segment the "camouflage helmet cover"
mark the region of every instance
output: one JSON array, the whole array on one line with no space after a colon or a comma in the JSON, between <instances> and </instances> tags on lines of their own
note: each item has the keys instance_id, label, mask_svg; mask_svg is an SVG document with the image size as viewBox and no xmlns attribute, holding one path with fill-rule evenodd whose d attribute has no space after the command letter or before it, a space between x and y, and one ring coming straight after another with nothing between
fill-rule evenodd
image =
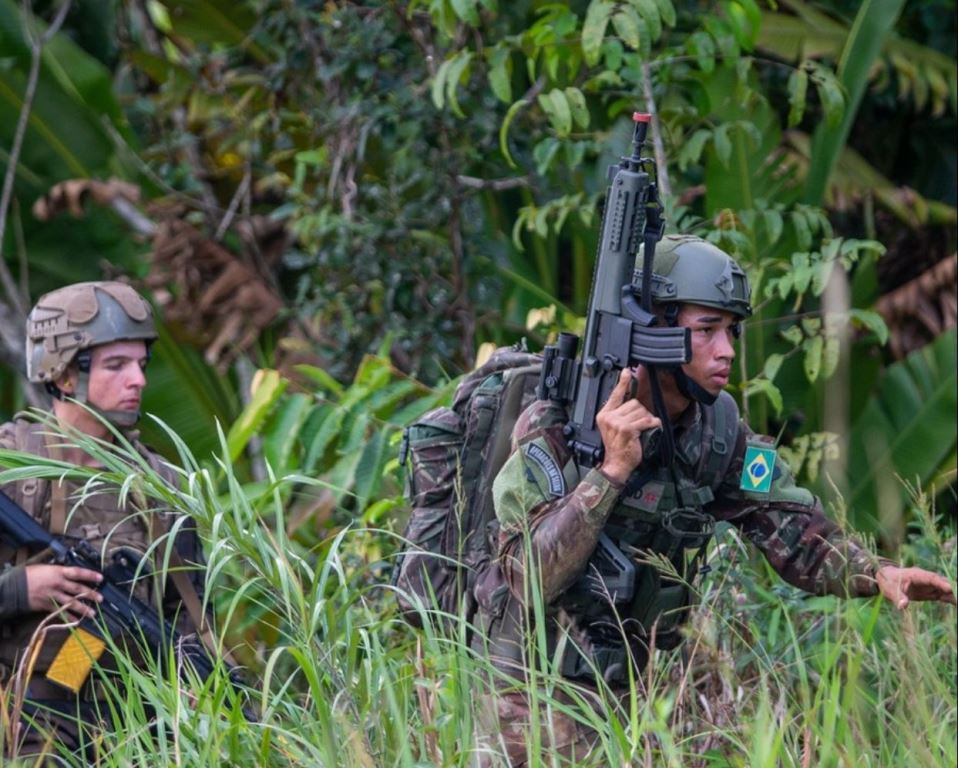
<instances>
[{"instance_id":1,"label":"camouflage helmet cover","mask_svg":"<svg viewBox=\"0 0 958 768\"><path fill-rule=\"evenodd\" d=\"M750 291L747 275L731 257L719 248L699 237L688 235L666 235L656 247L653 263L652 298L655 303L689 303L713 307L731 312L741 318L751 316ZM637 284L641 282L642 249L640 249L635 278Z\"/></svg>"},{"instance_id":2,"label":"camouflage helmet cover","mask_svg":"<svg viewBox=\"0 0 958 768\"><path fill-rule=\"evenodd\" d=\"M157 338L150 304L129 285L114 280L73 284L43 295L31 311L27 320L26 337L27 377L32 382L55 382L81 351L110 342L136 340L151 341Z\"/></svg>"}]
</instances>

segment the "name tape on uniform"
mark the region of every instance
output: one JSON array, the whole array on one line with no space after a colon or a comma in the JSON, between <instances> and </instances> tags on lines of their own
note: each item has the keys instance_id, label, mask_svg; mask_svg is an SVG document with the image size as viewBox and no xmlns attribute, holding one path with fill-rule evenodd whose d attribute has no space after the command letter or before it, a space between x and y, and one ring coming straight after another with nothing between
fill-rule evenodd
<instances>
[{"instance_id":1,"label":"name tape on uniform","mask_svg":"<svg viewBox=\"0 0 958 768\"><path fill-rule=\"evenodd\" d=\"M771 448L748 445L745 453L743 470L740 483L740 488L745 491L757 493L768 493L771 489L774 468L778 452Z\"/></svg>"}]
</instances>

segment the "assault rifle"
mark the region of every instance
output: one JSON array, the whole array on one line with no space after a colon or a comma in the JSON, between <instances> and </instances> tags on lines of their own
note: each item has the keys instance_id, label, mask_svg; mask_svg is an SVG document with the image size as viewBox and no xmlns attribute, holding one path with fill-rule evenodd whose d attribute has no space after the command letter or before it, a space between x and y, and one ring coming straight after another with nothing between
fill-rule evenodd
<instances>
[{"instance_id":1,"label":"assault rifle","mask_svg":"<svg viewBox=\"0 0 958 768\"><path fill-rule=\"evenodd\" d=\"M572 405L572 413L564 431L578 463L592 467L603 459L603 446L595 418L617 382L622 368L643 364L649 369L654 409L663 422L663 430L655 436L643 436L647 454L657 453L664 465L672 463L673 441L655 369L659 366L677 366L691 360L691 336L686 328L658 326L651 310L652 262L656 243L661 239L665 227L658 198L654 160L644 155L649 115L636 113L631 155L609 167L607 192L587 318L584 348L580 359L576 359L579 337L563 332L556 345L545 347L538 397ZM645 245L642 270L634 269L640 245Z\"/></svg>"},{"instance_id":2,"label":"assault rifle","mask_svg":"<svg viewBox=\"0 0 958 768\"><path fill-rule=\"evenodd\" d=\"M213 673L214 662L201 641L184 637L154 609L133 595L130 588L141 571L138 556L127 548L115 552L110 563L104 567L99 553L87 540L72 544L50 533L8 496L0 490L0 539L15 549L24 548L33 555L48 552L50 562L60 565L84 568L103 574L103 580L95 588L104 599L96 605L97 617L83 619L71 632L46 672L47 679L75 693L79 691L95 663L107 648L107 637L141 639L157 659L165 660L169 648L173 648L178 670L188 665L203 682ZM229 678L240 696L244 695L237 668L229 667ZM252 711L243 707L244 716L251 722L256 721Z\"/></svg>"}]
</instances>

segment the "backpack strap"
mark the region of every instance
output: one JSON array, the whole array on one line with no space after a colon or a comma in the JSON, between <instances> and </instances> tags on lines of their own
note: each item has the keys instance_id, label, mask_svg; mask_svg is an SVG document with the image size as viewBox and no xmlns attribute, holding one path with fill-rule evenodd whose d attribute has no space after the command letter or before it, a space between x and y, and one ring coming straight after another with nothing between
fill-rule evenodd
<instances>
[{"instance_id":1,"label":"backpack strap","mask_svg":"<svg viewBox=\"0 0 958 768\"><path fill-rule=\"evenodd\" d=\"M713 490L720 485L730 464L739 428L739 413L737 403L728 393L723 391L713 405L705 407L711 418L712 435L708 451L701 472L701 481Z\"/></svg>"},{"instance_id":2,"label":"backpack strap","mask_svg":"<svg viewBox=\"0 0 958 768\"><path fill-rule=\"evenodd\" d=\"M13 496L16 503L34 519L41 523L42 514L51 485L50 481L45 478L39 477L20 480L13 484ZM49 456L46 441L41 433L42 425L19 414L14 418L14 450L43 457ZM27 548L20 548L14 554L14 564L18 566L29 564L31 558Z\"/></svg>"},{"instance_id":3,"label":"backpack strap","mask_svg":"<svg viewBox=\"0 0 958 768\"><path fill-rule=\"evenodd\" d=\"M47 526L50 533L56 536L62 536L66 530L67 506L65 483L59 480L49 481L51 497L50 518ZM59 445L55 442L57 438L52 434L38 435L42 441L45 455L54 460L63 461L63 455Z\"/></svg>"}]
</instances>

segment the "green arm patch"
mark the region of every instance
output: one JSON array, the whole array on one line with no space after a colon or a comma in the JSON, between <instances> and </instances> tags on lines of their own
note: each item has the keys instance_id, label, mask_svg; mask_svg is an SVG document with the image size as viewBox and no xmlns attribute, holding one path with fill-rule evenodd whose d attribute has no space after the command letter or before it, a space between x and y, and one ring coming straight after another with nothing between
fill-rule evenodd
<instances>
[{"instance_id":1,"label":"green arm patch","mask_svg":"<svg viewBox=\"0 0 958 768\"><path fill-rule=\"evenodd\" d=\"M554 498L564 496L568 491L563 471L554 457L538 439L522 446L521 450L526 460L527 466L532 476L539 486L543 493L547 493Z\"/></svg>"},{"instance_id":2,"label":"green arm patch","mask_svg":"<svg viewBox=\"0 0 958 768\"><path fill-rule=\"evenodd\" d=\"M777 457L777 453L774 449L761 445L748 444L746 448L742 473L740 483L740 488L745 491L753 493L768 494L771 489L775 464Z\"/></svg>"}]
</instances>

